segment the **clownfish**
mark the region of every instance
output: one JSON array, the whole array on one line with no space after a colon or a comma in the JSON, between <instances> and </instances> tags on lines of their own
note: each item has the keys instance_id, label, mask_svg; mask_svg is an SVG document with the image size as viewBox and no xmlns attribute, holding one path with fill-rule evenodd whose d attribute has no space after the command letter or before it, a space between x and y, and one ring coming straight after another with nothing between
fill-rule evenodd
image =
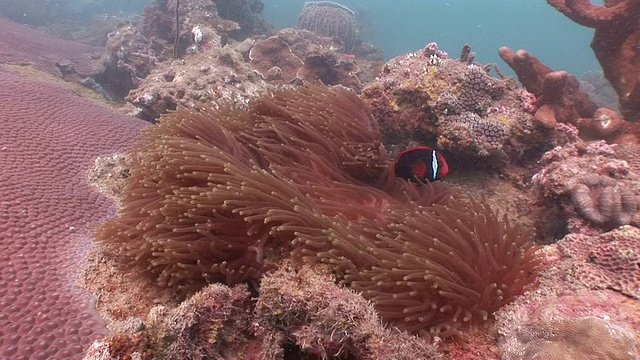
<instances>
[{"instance_id":1,"label":"clownfish","mask_svg":"<svg viewBox=\"0 0 640 360\"><path fill-rule=\"evenodd\" d=\"M418 181L423 183L430 182L441 179L448 174L449 170L448 165L443 155L435 150L425 146L417 146L400 152L393 166L394 176L404 179L410 182L414 182Z\"/></svg>"}]
</instances>

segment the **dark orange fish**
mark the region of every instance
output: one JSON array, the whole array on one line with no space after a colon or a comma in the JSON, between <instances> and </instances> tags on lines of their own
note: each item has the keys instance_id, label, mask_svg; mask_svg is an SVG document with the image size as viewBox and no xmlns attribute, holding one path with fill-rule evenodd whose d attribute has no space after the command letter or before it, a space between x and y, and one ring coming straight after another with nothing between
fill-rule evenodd
<instances>
[{"instance_id":1,"label":"dark orange fish","mask_svg":"<svg viewBox=\"0 0 640 360\"><path fill-rule=\"evenodd\" d=\"M425 146L418 146L403 151L399 154L394 164L394 175L411 182L430 182L441 179L448 174L449 170L448 165L443 155L435 150Z\"/></svg>"}]
</instances>

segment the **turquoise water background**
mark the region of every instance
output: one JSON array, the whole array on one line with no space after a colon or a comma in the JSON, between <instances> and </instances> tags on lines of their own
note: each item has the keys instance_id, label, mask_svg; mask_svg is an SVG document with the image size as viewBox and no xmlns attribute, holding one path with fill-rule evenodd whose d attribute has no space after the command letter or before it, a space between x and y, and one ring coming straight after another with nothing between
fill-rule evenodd
<instances>
[{"instance_id":1,"label":"turquoise water background","mask_svg":"<svg viewBox=\"0 0 640 360\"><path fill-rule=\"evenodd\" d=\"M354 10L363 11L368 17L375 32L372 38L367 40L384 49L386 59L423 48L427 43L435 41L453 57L457 57L463 45L469 43L477 55L476 60L482 63L497 63L503 71L511 73L496 53L501 46L508 46L515 50L522 48L527 49L555 70L566 70L580 77L584 72L600 68L589 46L594 31L574 23L542 0L337 0ZM263 0L265 6L264 17L277 28L294 27L305 0ZM79 8L91 5L101 12L140 12L152 0L69 0ZM602 4L602 0L595 0L594 3Z\"/></svg>"},{"instance_id":2,"label":"turquoise water background","mask_svg":"<svg viewBox=\"0 0 640 360\"><path fill-rule=\"evenodd\" d=\"M354 10L361 9L365 11L373 24L375 32L372 42L385 50L385 59L423 48L429 42L436 41L440 48L448 52L450 56L457 57L463 45L468 42L477 54L476 61L483 63L497 63L505 72L509 67L496 55L500 46L507 46L515 50L525 48L555 70L566 70L580 77L584 72L600 68L589 46L594 31L574 23L542 0L390 0L341 0L340 3ZM265 0L265 17L278 28L294 27L305 0Z\"/></svg>"}]
</instances>

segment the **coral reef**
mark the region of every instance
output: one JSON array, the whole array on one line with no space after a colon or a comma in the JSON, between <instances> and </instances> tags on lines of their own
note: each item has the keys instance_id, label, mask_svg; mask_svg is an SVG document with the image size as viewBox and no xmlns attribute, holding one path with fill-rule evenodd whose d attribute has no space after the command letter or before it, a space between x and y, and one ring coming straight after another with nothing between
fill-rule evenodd
<instances>
[{"instance_id":1,"label":"coral reef","mask_svg":"<svg viewBox=\"0 0 640 360\"><path fill-rule=\"evenodd\" d=\"M3 35L0 39L0 46L3 50L0 54L0 64L32 65L47 72L64 76L69 73L76 74L82 78L99 74L104 70L104 65L100 62L100 57L104 51L103 47L90 46L61 39L14 22L6 19L0 19L0 31Z\"/></svg>"},{"instance_id":2,"label":"coral reef","mask_svg":"<svg viewBox=\"0 0 640 360\"><path fill-rule=\"evenodd\" d=\"M595 4L590 0L569 1L565 0L547 0L547 2L570 19L578 24L595 29L594 35L591 46L603 70L604 75L609 81L618 94L622 116L632 121L638 121L640 117L640 81L637 75L640 70L640 25L637 20L640 15L640 3L636 0L606 0L603 5Z\"/></svg>"},{"instance_id":3,"label":"coral reef","mask_svg":"<svg viewBox=\"0 0 640 360\"><path fill-rule=\"evenodd\" d=\"M502 357L503 360L531 360L535 359L554 360L576 360L583 359L632 360L640 357L640 344L631 331L596 317L583 317L585 318L563 319L531 324L520 330L517 338L518 342L511 345Z\"/></svg>"},{"instance_id":4,"label":"coral reef","mask_svg":"<svg viewBox=\"0 0 640 360\"><path fill-rule=\"evenodd\" d=\"M230 36L237 40L241 41L254 34L261 34L270 32L270 27L262 17L262 13L264 9L264 3L260 0L214 0L216 7L217 15L224 19L227 19L235 22L239 25L239 29L235 29L230 32Z\"/></svg>"},{"instance_id":5,"label":"coral reef","mask_svg":"<svg viewBox=\"0 0 640 360\"><path fill-rule=\"evenodd\" d=\"M545 199L550 207L561 206L565 215L569 220L569 227L572 232L590 232L596 229L608 229L627 224L638 224L639 219L640 185L639 175L630 165L637 161L627 162L618 155L614 147L608 145L602 141L585 143L579 142L570 144L551 150L542 157L541 162L542 168L533 178L534 185L538 188L540 196Z\"/></svg>"},{"instance_id":6,"label":"coral reef","mask_svg":"<svg viewBox=\"0 0 640 360\"><path fill-rule=\"evenodd\" d=\"M263 78L270 81L277 80L281 80L285 83L289 83L296 79L298 69L304 65L303 61L297 56L292 53L291 48L287 43L277 36L273 36L266 39L257 41L248 54L252 68L258 71Z\"/></svg>"},{"instance_id":7,"label":"coral reef","mask_svg":"<svg viewBox=\"0 0 640 360\"><path fill-rule=\"evenodd\" d=\"M158 1L152 1L143 9L142 28L142 32L147 36L152 39L162 40L169 44L176 33L175 28L175 12L171 11L167 0L162 0Z\"/></svg>"},{"instance_id":8,"label":"coral reef","mask_svg":"<svg viewBox=\"0 0 640 360\"><path fill-rule=\"evenodd\" d=\"M135 319L129 321L138 325L118 329L115 335L94 343L85 356L85 360L137 357L142 359L175 358L266 359L280 360L290 358L334 358L407 360L420 359L439 360L445 357L424 340L398 330L386 328L377 315L372 305L356 293L335 284L335 279L324 270L303 266L297 270L287 261L276 270L264 276L260 283L259 293L252 298L245 285L238 285L231 288L220 284L209 285L175 308L162 305L153 307L142 321Z\"/></svg>"},{"instance_id":9,"label":"coral reef","mask_svg":"<svg viewBox=\"0 0 640 360\"><path fill-rule=\"evenodd\" d=\"M326 85L342 85L357 91L362 90L362 83L359 76L371 77L371 74L361 74L361 70L354 60L342 53L342 45L336 42L334 38L322 37L306 30L284 29L273 36L266 39L257 41L249 54L251 61L251 66L261 74L264 79L273 84L289 83L302 80L312 83L319 81ZM361 59L366 65L376 61L375 55L371 60Z\"/></svg>"},{"instance_id":10,"label":"coral reef","mask_svg":"<svg viewBox=\"0 0 640 360\"><path fill-rule=\"evenodd\" d=\"M344 54L344 47L333 37L323 37L307 30L289 29L283 29L275 35L289 46L293 54L302 60L302 65L295 68L296 78L310 82L319 81L326 85L342 85L357 91L362 89L362 79L372 78L374 69L382 62L382 57L378 53L365 54L356 60L355 56ZM364 46L358 48L363 51ZM294 68L288 70L293 72Z\"/></svg>"},{"instance_id":11,"label":"coral reef","mask_svg":"<svg viewBox=\"0 0 640 360\"><path fill-rule=\"evenodd\" d=\"M75 285L85 256L91 245L88 227L92 222L99 221L110 212L111 202L94 191L86 182L86 172L96 157L124 149L145 123L117 114L93 101L81 98L69 89L43 81L31 80L9 73L3 69L0 73L0 100L3 105L0 136L0 167L4 170L0 182L0 245L2 249L0 258L0 358L77 358L94 339L105 335L106 329L95 308L94 299ZM47 79L47 74L39 73L40 79ZM33 61L43 61L34 56ZM27 35L33 30L25 29Z\"/></svg>"},{"instance_id":12,"label":"coral reef","mask_svg":"<svg viewBox=\"0 0 640 360\"><path fill-rule=\"evenodd\" d=\"M640 173L640 144L630 143L624 143L616 146L615 151L616 156L621 159L626 161L629 165L633 172Z\"/></svg>"},{"instance_id":13,"label":"coral reef","mask_svg":"<svg viewBox=\"0 0 640 360\"><path fill-rule=\"evenodd\" d=\"M175 0L156 0L145 9L142 33L134 25L126 24L110 35L110 55L107 59L108 72L100 82L113 81L120 83L120 91L129 92L125 97L128 114L153 122L161 113L175 109L178 104L191 107L198 106L202 103L230 100L246 103L251 96L272 86L304 81L313 83L318 81L330 85L340 84L358 91L362 88L361 79L371 79L382 61L381 52L371 45L359 44L357 65L354 56L344 54L344 47L338 38L320 36L309 31L292 29L283 29L273 36L265 38L253 37L239 42L233 39L242 39L246 36L235 36L239 24L219 17L243 8L258 6L252 1L219 1L217 11L214 3L201 0L182 1L180 5L180 21L178 30L170 10L175 8ZM181 61L171 61L168 51L173 48L176 34L179 35L176 52ZM122 93L113 98L122 99Z\"/></svg>"},{"instance_id":14,"label":"coral reef","mask_svg":"<svg viewBox=\"0 0 640 360\"><path fill-rule=\"evenodd\" d=\"M452 59L434 43L430 43L423 50L394 58L385 64L379 77L364 88L362 96L371 107L375 116L380 121L383 137L386 144L405 147L414 143L427 144L436 144L440 149L447 150L449 156L472 164L499 167L518 159L526 152L534 153L550 147L550 130L535 127L534 122L514 82L509 79L492 77L488 72L493 66L482 66L473 62L470 47L457 59Z\"/></svg>"},{"instance_id":15,"label":"coral reef","mask_svg":"<svg viewBox=\"0 0 640 360\"><path fill-rule=\"evenodd\" d=\"M640 270L637 265L640 260L640 229L632 226L624 226L606 233L592 236L581 234L570 234L557 244L562 253L579 261L573 267L571 276L576 278L580 282L591 288L606 288L615 290L640 300Z\"/></svg>"},{"instance_id":16,"label":"coral reef","mask_svg":"<svg viewBox=\"0 0 640 360\"><path fill-rule=\"evenodd\" d=\"M207 103L228 100L233 100L246 103L251 96L268 88L268 84L258 74L254 73L244 60L242 51L248 52L250 47L243 43L238 43L233 46L217 47L210 49L206 56L189 56L183 60L175 62L165 61L154 67L151 72L136 89L131 90L126 97L128 113L134 116L153 122L161 114L169 110L174 110L178 104L192 108Z\"/></svg>"},{"instance_id":17,"label":"coral reef","mask_svg":"<svg viewBox=\"0 0 640 360\"><path fill-rule=\"evenodd\" d=\"M283 267L272 273L266 275L261 281L260 294L256 306L255 320L259 325L257 332L260 338L268 341L264 347L273 346L269 340L280 339L282 347L288 338L303 353L319 358L346 357L363 360L388 359L393 360L408 359L443 359L444 355L438 354L434 346L423 340L393 328L384 327L373 306L355 292L336 285L333 276L306 266L296 271L289 267Z\"/></svg>"},{"instance_id":18,"label":"coral reef","mask_svg":"<svg viewBox=\"0 0 640 360\"><path fill-rule=\"evenodd\" d=\"M206 52L210 49L219 47L226 43L231 32L238 29L238 24L233 21L224 19L218 16L214 2L205 0L182 0L178 9L176 8L177 0L157 0L150 3L143 12L142 27L141 31L150 46L161 61L199 52ZM176 24L176 9L178 12L178 21Z\"/></svg>"},{"instance_id":19,"label":"coral reef","mask_svg":"<svg viewBox=\"0 0 640 360\"><path fill-rule=\"evenodd\" d=\"M613 231L599 235L570 234L556 244L549 245L545 248L546 257L544 268L539 277L540 286L534 291L526 293L496 313L496 330L501 336L500 344L503 359L555 359L560 358L581 359L585 358L620 359L636 359L640 354L640 335L637 331L640 327L639 301L627 295L634 290L637 297L638 283L637 255L639 228L624 226Z\"/></svg>"},{"instance_id":20,"label":"coral reef","mask_svg":"<svg viewBox=\"0 0 640 360\"><path fill-rule=\"evenodd\" d=\"M345 6L331 1L314 1L310 2L306 2L298 18L298 28L311 31L323 36L330 37L334 36L340 39L344 45L345 50L348 52L352 49L357 38L357 25L354 12Z\"/></svg>"},{"instance_id":21,"label":"coral reef","mask_svg":"<svg viewBox=\"0 0 640 360\"><path fill-rule=\"evenodd\" d=\"M105 86L115 99L123 99L131 89L137 88L145 77L151 72L151 70L159 61L155 52L152 48L151 44L136 25L132 23L122 23L107 35L106 52L103 59L106 68L104 72L98 77L98 81Z\"/></svg>"},{"instance_id":22,"label":"coral reef","mask_svg":"<svg viewBox=\"0 0 640 360\"><path fill-rule=\"evenodd\" d=\"M521 293L533 280L539 257L529 235L496 214L485 204L461 195L441 184L414 186L388 177L389 160L381 144L379 130L366 105L354 93L342 88L311 87L284 89L251 100L246 111L230 105L196 111L181 108L161 120L159 125L147 131L132 153L131 177L126 178L118 217L101 225L96 236L111 250L125 257L129 263L151 274L160 284L188 293L199 289L207 282L222 281L231 284L262 276L275 252L291 250L294 257L313 263L328 263L338 278L372 302L384 320L422 336L459 337L464 329L483 325L491 313Z\"/></svg>"},{"instance_id":23,"label":"coral reef","mask_svg":"<svg viewBox=\"0 0 640 360\"><path fill-rule=\"evenodd\" d=\"M580 118L591 118L597 107L589 98L587 94L583 93L579 90L579 83L575 76L571 75L564 71L554 71L531 54L525 50L514 51L506 47L501 47L498 54L516 73L521 83L528 91L536 96L535 113L534 117L539 124L548 128L553 128L558 123L569 123L575 125Z\"/></svg>"},{"instance_id":24,"label":"coral reef","mask_svg":"<svg viewBox=\"0 0 640 360\"><path fill-rule=\"evenodd\" d=\"M306 30L284 29L271 37L255 41L248 39L240 43L230 40L226 45L216 33L205 30L205 40L199 45L198 52L190 52L179 62L165 61L154 67L150 75L142 81L139 87L131 91L126 99L130 104L129 113L138 117L152 121L167 110L175 109L178 103L190 107L198 106L203 103L230 100L246 103L252 96L274 85L280 85L304 80L311 83L320 81L326 84L340 84L356 90L361 89L362 85L359 76L370 78L379 60L376 53L372 53L369 57L358 60L358 64L363 63L366 71L361 71L355 61L344 56L341 45L333 38L322 37Z\"/></svg>"},{"instance_id":25,"label":"coral reef","mask_svg":"<svg viewBox=\"0 0 640 360\"><path fill-rule=\"evenodd\" d=\"M95 342L85 354L84 360L111 359L109 358L124 359L131 358L146 359L247 359L256 358L257 352L250 346L249 339L253 339L250 312L251 299L246 287L241 285L231 288L217 283L205 288L174 309L170 309L162 305L152 308L144 322L140 322L132 331L123 332L102 340Z\"/></svg>"}]
</instances>

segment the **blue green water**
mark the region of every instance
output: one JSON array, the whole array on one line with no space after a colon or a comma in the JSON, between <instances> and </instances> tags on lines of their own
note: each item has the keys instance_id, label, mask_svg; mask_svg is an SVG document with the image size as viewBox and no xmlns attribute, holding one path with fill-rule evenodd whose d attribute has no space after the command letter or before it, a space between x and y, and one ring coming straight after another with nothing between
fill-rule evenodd
<instances>
[{"instance_id":1,"label":"blue green water","mask_svg":"<svg viewBox=\"0 0 640 360\"><path fill-rule=\"evenodd\" d=\"M578 76L589 70L595 70L600 68L589 46L594 30L577 25L542 0L343 0L340 3L354 10L361 9L367 13L376 31L371 41L385 50L385 57L389 58L422 48L431 41L436 41L442 49L457 57L463 44L469 43L477 54L476 60L482 63L497 62L503 70L508 68L497 55L497 51L502 45L516 49L525 48L555 70L566 70ZM297 18L305 0L265 0L265 17L278 28L296 26Z\"/></svg>"},{"instance_id":2,"label":"blue green water","mask_svg":"<svg viewBox=\"0 0 640 360\"><path fill-rule=\"evenodd\" d=\"M580 77L584 72L600 68L589 46L594 30L577 25L542 0L337 0L342 4L366 14L375 33L367 40L384 49L386 59L423 48L427 43L434 41L452 56L457 56L464 43L470 43L477 55L476 60L482 63L496 62L504 71L509 69L496 54L501 45L516 49L525 48L556 70L566 70ZM265 6L264 17L277 28L294 27L305 0L263 0ZM94 12L140 12L152 0L65 0L78 10L90 8ZM603 3L597 0L593 3Z\"/></svg>"}]
</instances>

